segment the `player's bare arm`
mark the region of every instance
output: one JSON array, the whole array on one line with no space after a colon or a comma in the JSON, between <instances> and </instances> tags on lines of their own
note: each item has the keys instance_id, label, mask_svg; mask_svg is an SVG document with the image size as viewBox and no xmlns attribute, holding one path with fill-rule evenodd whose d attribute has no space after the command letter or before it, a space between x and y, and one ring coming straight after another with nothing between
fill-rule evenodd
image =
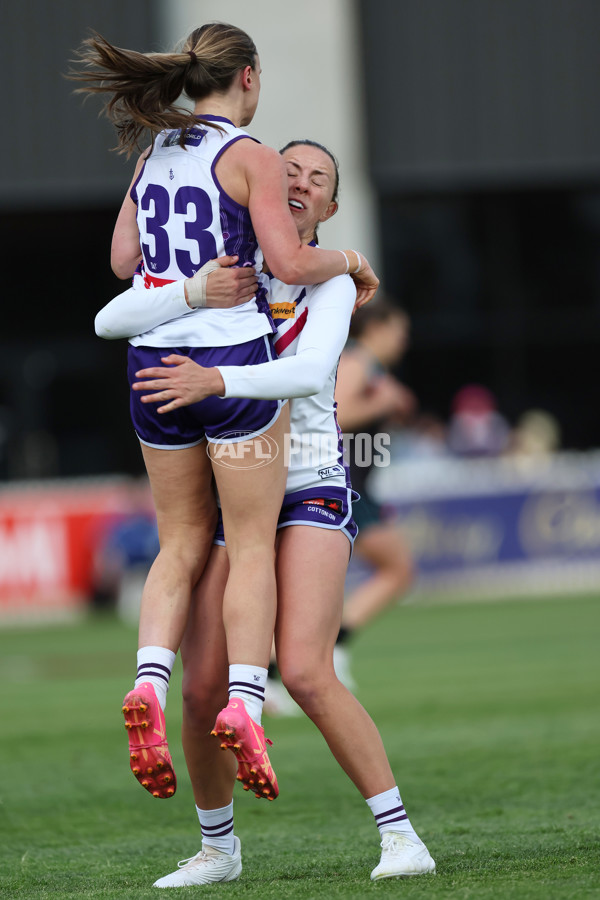
<instances>
[{"instance_id":1,"label":"player's bare arm","mask_svg":"<svg viewBox=\"0 0 600 900\"><path fill-rule=\"evenodd\" d=\"M148 149L138 159L132 179L124 199L114 228L111 249L111 266L114 273L118 278L125 279L132 277L142 257L136 216L137 208L130 195L131 188L137 179L148 154Z\"/></svg>"},{"instance_id":2,"label":"player's bare arm","mask_svg":"<svg viewBox=\"0 0 600 900\"><path fill-rule=\"evenodd\" d=\"M278 279L288 284L310 284L319 283L338 274L352 273L357 287L357 304L362 305L373 297L380 283L364 255L351 250L345 251L317 249L302 243L288 207L288 187L285 163L279 153L262 145L253 145L250 152L246 154L246 174L249 191L248 205L257 237L271 271Z\"/></svg>"}]
</instances>

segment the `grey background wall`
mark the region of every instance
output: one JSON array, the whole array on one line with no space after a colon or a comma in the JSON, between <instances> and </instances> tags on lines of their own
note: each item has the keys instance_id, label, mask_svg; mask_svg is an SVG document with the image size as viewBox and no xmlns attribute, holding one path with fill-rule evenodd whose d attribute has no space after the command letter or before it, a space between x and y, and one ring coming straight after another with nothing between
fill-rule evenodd
<instances>
[{"instance_id":1,"label":"grey background wall","mask_svg":"<svg viewBox=\"0 0 600 900\"><path fill-rule=\"evenodd\" d=\"M0 478L13 478L141 470L141 458L129 424L124 369L125 345L100 343L91 330L95 311L124 286L111 274L108 261L112 228L133 164L108 151L115 138L94 97L84 104L63 76L73 52L91 26L122 46L163 50L201 20L226 19L247 28L257 41L265 68L263 94L253 133L274 146L297 134L318 137L338 152L342 166L342 207L320 236L327 246L360 246L376 260L385 287L410 311L414 343L400 373L420 399L422 407L444 419L461 384L476 381L491 388L511 422L532 405L546 408L560 420L565 447L600 447L600 405L595 400L600 332L600 185L599 64L600 4L588 0L309 0L292 23L281 3L264 0L250 8L239 0L129 0L24 2L1 5L0 74L5 87L0 152L0 224L5 302L0 333Z\"/></svg>"}]
</instances>

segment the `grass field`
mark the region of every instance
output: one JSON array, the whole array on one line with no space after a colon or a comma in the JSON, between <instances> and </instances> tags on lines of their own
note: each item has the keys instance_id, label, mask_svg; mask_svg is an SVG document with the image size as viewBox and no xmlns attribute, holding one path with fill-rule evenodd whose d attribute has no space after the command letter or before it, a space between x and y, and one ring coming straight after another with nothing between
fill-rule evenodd
<instances>
[{"instance_id":1,"label":"grass field","mask_svg":"<svg viewBox=\"0 0 600 900\"><path fill-rule=\"evenodd\" d=\"M408 898L600 898L598 658L600 598L567 597L476 605L416 605L392 610L355 641L354 671L360 686L359 696L381 728L407 810L437 862L437 876L370 883L368 874L379 858L378 835L365 804L335 764L317 730L305 719L268 720L268 732L275 742L271 757L278 773L281 797L270 805L240 791L235 797L236 832L242 839L244 869L240 882L178 891L185 897L206 890L222 898L351 898L400 896ZM129 771L119 702L131 683L135 642L133 631L104 616L76 626L1 631L2 718L0 808L0 896L10 898L156 898L152 882L200 848L199 830L178 739L180 716L178 673L170 693L167 717L180 786L172 801L156 801L139 788Z\"/></svg>"}]
</instances>

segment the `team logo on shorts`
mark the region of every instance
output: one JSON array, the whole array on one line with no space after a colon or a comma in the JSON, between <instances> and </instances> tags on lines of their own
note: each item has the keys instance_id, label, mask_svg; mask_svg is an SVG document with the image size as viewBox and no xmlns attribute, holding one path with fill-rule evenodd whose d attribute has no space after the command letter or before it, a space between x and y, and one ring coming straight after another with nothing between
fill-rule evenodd
<instances>
[{"instance_id":1,"label":"team logo on shorts","mask_svg":"<svg viewBox=\"0 0 600 900\"><path fill-rule=\"evenodd\" d=\"M319 499L303 500L303 505L321 506L331 510L339 514L342 514L343 506L341 501L333 498L317 498Z\"/></svg>"},{"instance_id":2,"label":"team logo on shorts","mask_svg":"<svg viewBox=\"0 0 600 900\"><path fill-rule=\"evenodd\" d=\"M207 451L213 464L224 466L230 468L256 469L268 465L276 459L279 454L279 446L273 438L265 434L254 435L250 432L233 431L220 434L207 443Z\"/></svg>"}]
</instances>

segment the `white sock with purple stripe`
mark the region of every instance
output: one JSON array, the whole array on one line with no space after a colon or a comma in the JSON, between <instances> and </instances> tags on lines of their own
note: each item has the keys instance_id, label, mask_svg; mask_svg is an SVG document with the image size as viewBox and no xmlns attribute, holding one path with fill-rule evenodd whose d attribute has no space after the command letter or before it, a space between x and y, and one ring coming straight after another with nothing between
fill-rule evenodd
<instances>
[{"instance_id":1,"label":"white sock with purple stripe","mask_svg":"<svg viewBox=\"0 0 600 900\"><path fill-rule=\"evenodd\" d=\"M157 698L164 712L166 704L166 698L171 674L176 655L172 650L158 646L147 646L139 649L137 653L137 673L134 686L138 687L142 682L149 682L154 686Z\"/></svg>"},{"instance_id":2,"label":"white sock with purple stripe","mask_svg":"<svg viewBox=\"0 0 600 900\"><path fill-rule=\"evenodd\" d=\"M405 811L398 788L394 788L374 796L366 801L374 815L381 837L386 832L402 833L416 842L420 840L415 832Z\"/></svg>"},{"instance_id":3,"label":"white sock with purple stripe","mask_svg":"<svg viewBox=\"0 0 600 900\"><path fill-rule=\"evenodd\" d=\"M255 723L260 725L265 694L265 689L268 672L266 668L256 666L237 664L231 664L229 668L229 698L236 697L242 699L248 713Z\"/></svg>"},{"instance_id":4,"label":"white sock with purple stripe","mask_svg":"<svg viewBox=\"0 0 600 900\"><path fill-rule=\"evenodd\" d=\"M196 807L197 812L201 827L203 848L209 846L222 852L232 855L234 851L233 810L233 800L228 806L212 810L204 810Z\"/></svg>"}]
</instances>

